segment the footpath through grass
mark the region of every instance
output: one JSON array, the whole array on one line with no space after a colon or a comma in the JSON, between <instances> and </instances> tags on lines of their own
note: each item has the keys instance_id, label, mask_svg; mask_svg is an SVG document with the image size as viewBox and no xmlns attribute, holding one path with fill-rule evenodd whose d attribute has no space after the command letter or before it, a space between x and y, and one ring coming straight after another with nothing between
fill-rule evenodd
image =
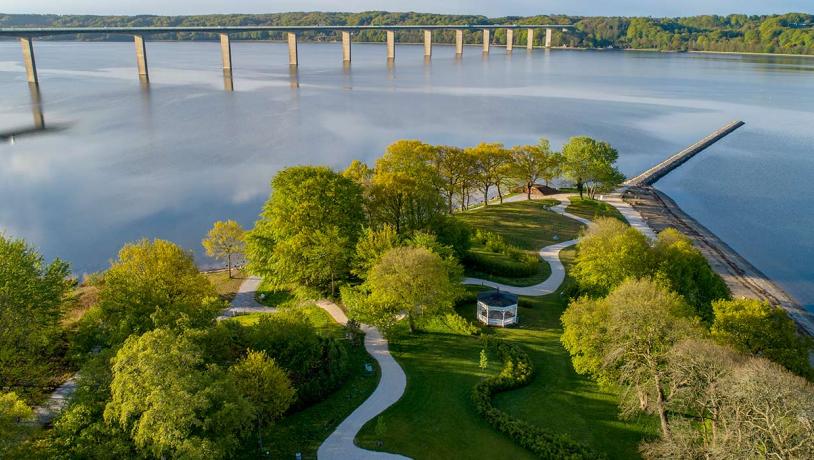
<instances>
[{"instance_id":1,"label":"footpath through grass","mask_svg":"<svg viewBox=\"0 0 814 460\"><path fill-rule=\"evenodd\" d=\"M391 344L391 352L405 371L408 380L405 396L381 415L381 423L374 419L364 427L357 438L357 443L366 448L403 454L417 459L460 458L520 459L533 457L531 453L519 447L510 439L491 428L475 411L470 395L472 389L484 376L498 373L500 362L492 355L485 373L478 367L482 343L478 337L435 333L409 334L403 324L395 331ZM566 434L613 459L639 458L638 446L642 439L658 433L658 422L650 416L623 422L617 416L618 393L601 388L588 378L575 374L569 355L560 342L562 327L559 319L568 302L559 290L551 295L540 297L522 297L518 313L520 325L514 328L484 328L488 332L518 345L529 354L535 367L535 376L531 384L519 389L499 394L495 398L496 406L516 417L552 431ZM547 211L542 202L520 202L484 208L459 215L474 227L494 231L521 248L536 248L576 237L580 229L578 222ZM459 304L458 313L475 323L475 302L471 298ZM561 253L567 268L575 253L573 249ZM470 292L477 292L480 287L469 287Z\"/></svg>"},{"instance_id":2,"label":"footpath through grass","mask_svg":"<svg viewBox=\"0 0 814 460\"><path fill-rule=\"evenodd\" d=\"M578 222L548 210L552 206L557 202L553 200L535 200L509 203L501 205L491 205L455 215L475 229L501 235L507 243L536 256L542 247L576 238L582 227ZM540 260L540 270L532 276L519 278L490 274L470 268L466 268L466 275L515 286L529 286L545 281L550 275L550 268L546 262ZM491 252L483 244L474 244L470 252L488 262L499 264L513 264L511 258L505 254Z\"/></svg>"},{"instance_id":3,"label":"footpath through grass","mask_svg":"<svg viewBox=\"0 0 814 460\"><path fill-rule=\"evenodd\" d=\"M565 211L590 220L595 220L599 217L609 217L617 219L627 224L626 220L616 208L609 204L601 201L584 198L580 198L578 195L569 197L571 203Z\"/></svg>"},{"instance_id":4,"label":"footpath through grass","mask_svg":"<svg viewBox=\"0 0 814 460\"><path fill-rule=\"evenodd\" d=\"M264 444L270 451L270 458L293 459L297 453L301 453L304 460L316 459L317 450L324 440L334 431L336 427L372 394L378 384L380 377L380 371L376 362L365 350L363 346L349 346L350 376L344 384L327 398L311 406L286 416L265 431L263 435ZM333 320L325 311L315 306L311 305L302 307L289 307L301 309L322 336L344 339L345 329ZM257 323L264 313L237 316L233 320L246 325ZM365 371L365 363L373 364L374 371L371 375ZM252 436L250 442L257 442Z\"/></svg>"}]
</instances>

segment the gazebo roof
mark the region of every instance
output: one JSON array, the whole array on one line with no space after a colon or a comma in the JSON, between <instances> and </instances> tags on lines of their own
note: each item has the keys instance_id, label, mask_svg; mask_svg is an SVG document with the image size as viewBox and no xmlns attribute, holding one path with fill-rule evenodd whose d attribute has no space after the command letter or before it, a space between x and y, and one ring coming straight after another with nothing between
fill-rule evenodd
<instances>
[{"instance_id":1,"label":"gazebo roof","mask_svg":"<svg viewBox=\"0 0 814 460\"><path fill-rule=\"evenodd\" d=\"M477 300L489 306L498 307L506 307L518 304L518 295L503 291L494 290L478 293Z\"/></svg>"}]
</instances>

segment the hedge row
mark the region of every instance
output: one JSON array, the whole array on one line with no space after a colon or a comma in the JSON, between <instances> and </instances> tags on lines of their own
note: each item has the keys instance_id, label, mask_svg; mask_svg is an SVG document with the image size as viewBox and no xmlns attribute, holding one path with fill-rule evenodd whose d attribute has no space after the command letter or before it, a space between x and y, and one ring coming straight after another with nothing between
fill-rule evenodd
<instances>
[{"instance_id":1,"label":"hedge row","mask_svg":"<svg viewBox=\"0 0 814 460\"><path fill-rule=\"evenodd\" d=\"M521 278L536 275L539 271L539 260L538 256L525 254L523 258L519 261L509 261L484 257L477 253L471 251L466 253L464 260L464 264L475 270L492 275Z\"/></svg>"},{"instance_id":2,"label":"hedge row","mask_svg":"<svg viewBox=\"0 0 814 460\"><path fill-rule=\"evenodd\" d=\"M472 391L472 398L478 413L494 428L510 437L519 445L530 450L541 459L602 459L605 455L598 454L583 444L572 440L568 435L551 433L541 428L511 416L492 405L492 398L494 394L527 385L532 380L534 369L527 354L516 346L498 341L496 347L498 355L504 364L501 372L478 383Z\"/></svg>"}]
</instances>

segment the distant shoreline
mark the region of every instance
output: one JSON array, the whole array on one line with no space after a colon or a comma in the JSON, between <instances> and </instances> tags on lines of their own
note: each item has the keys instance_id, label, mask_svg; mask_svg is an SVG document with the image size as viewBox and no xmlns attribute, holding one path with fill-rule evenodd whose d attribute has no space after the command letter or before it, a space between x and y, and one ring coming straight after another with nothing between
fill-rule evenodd
<instances>
[{"instance_id":1,"label":"distant shoreline","mask_svg":"<svg viewBox=\"0 0 814 460\"><path fill-rule=\"evenodd\" d=\"M541 46L534 46L533 50L564 50L585 51L654 53L669 54L701 54L724 55L767 56L814 58L814 54L773 53L713 51L691 50L684 51L676 50L661 50L654 48L600 48L555 46L548 48ZM62 39L47 39L40 42L55 42L62 43L71 42L94 43L129 43L131 40L90 40ZM271 43L286 44L286 40L266 39L244 39L234 38L232 42L249 43ZM183 42L217 42L217 39L207 40L198 39L194 40L177 40L159 39L147 41L154 43ZM335 44L342 43L338 40L321 41L301 40L300 43L317 44ZM396 42L397 45L424 46L419 42ZM385 44L385 42L355 41L352 44ZM433 42L433 46L454 46L455 43ZM527 49L525 44L515 44L514 49L520 51ZM482 47L482 43L465 43L464 47ZM2 37L0 42L13 42L17 39ZM506 48L505 44L492 44L491 47L498 48Z\"/></svg>"}]
</instances>

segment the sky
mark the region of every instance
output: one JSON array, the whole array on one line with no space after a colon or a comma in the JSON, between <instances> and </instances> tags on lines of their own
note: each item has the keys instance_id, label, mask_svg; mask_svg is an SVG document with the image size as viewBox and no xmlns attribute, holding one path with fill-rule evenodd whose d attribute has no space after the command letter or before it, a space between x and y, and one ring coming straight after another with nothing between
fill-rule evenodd
<instances>
[{"instance_id":1,"label":"sky","mask_svg":"<svg viewBox=\"0 0 814 460\"><path fill-rule=\"evenodd\" d=\"M541 14L563 14L589 16L684 16L704 14L764 14L794 12L814 13L814 0L340 0L119 0L0 0L0 13L29 13L123 15L146 14L172 15L223 13L267 13L293 11L355 11L376 10L463 14L479 14L492 17L513 15L522 16Z\"/></svg>"}]
</instances>

